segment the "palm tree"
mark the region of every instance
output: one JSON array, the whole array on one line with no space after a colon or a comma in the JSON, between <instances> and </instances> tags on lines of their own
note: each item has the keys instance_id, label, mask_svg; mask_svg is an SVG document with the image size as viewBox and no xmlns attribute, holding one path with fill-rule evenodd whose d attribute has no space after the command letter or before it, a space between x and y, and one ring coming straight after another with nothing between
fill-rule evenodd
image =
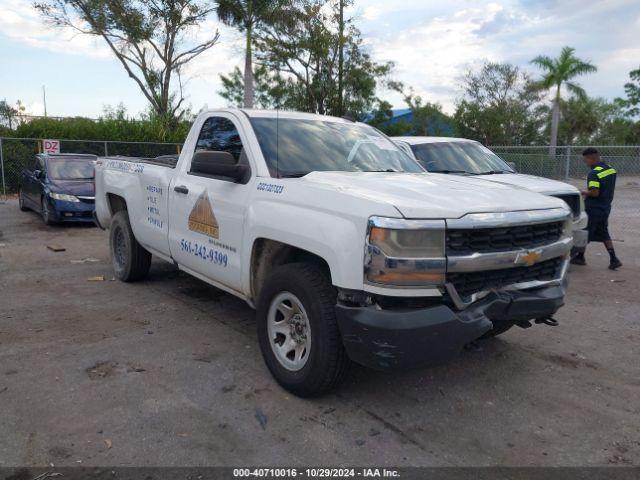
<instances>
[{"instance_id":1,"label":"palm tree","mask_svg":"<svg viewBox=\"0 0 640 480\"><path fill-rule=\"evenodd\" d=\"M216 0L216 9L218 17L225 25L231 26L237 28L244 33L246 42L245 51L244 90L244 108L253 108L254 90L254 80L252 62L252 54L253 34L255 30L265 23L271 23L277 20L284 2L280 1L266 0Z\"/></svg>"},{"instance_id":2,"label":"palm tree","mask_svg":"<svg viewBox=\"0 0 640 480\"><path fill-rule=\"evenodd\" d=\"M542 55L535 58L530 62L541 68L544 72L542 79L538 82L540 87L546 89L555 88L555 95L553 101L550 146L549 154L555 156L560 115L561 88L564 84L568 91L580 98L586 98L586 93L582 87L571 80L575 77L597 71L597 67L586 61L581 60L574 55L575 49L570 47L564 47L561 52L559 57L555 59Z\"/></svg>"}]
</instances>

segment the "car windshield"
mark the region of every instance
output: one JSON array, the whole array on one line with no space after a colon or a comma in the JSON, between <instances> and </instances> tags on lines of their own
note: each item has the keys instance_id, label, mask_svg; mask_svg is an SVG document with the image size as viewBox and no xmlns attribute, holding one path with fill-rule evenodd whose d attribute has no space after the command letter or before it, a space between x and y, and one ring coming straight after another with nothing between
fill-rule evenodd
<instances>
[{"instance_id":1,"label":"car windshield","mask_svg":"<svg viewBox=\"0 0 640 480\"><path fill-rule=\"evenodd\" d=\"M272 176L281 177L302 176L313 171L381 172L424 172L421 167L393 143L373 128L362 124L317 120L262 118L253 118L251 122L255 131L263 154Z\"/></svg>"},{"instance_id":2,"label":"car windshield","mask_svg":"<svg viewBox=\"0 0 640 480\"><path fill-rule=\"evenodd\" d=\"M481 174L514 173L508 164L489 149L476 142L437 142L431 143L411 145L412 151L421 165L431 172Z\"/></svg>"},{"instance_id":3,"label":"car windshield","mask_svg":"<svg viewBox=\"0 0 640 480\"><path fill-rule=\"evenodd\" d=\"M47 163L47 170L49 178L56 180L89 180L94 178L94 164L92 161L84 159L49 159Z\"/></svg>"}]
</instances>

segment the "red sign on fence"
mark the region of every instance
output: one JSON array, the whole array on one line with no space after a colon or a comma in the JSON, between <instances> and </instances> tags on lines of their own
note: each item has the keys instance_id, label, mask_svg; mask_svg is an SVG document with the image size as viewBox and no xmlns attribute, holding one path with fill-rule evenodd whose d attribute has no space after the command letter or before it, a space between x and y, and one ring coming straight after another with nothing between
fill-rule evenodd
<instances>
[{"instance_id":1,"label":"red sign on fence","mask_svg":"<svg viewBox=\"0 0 640 480\"><path fill-rule=\"evenodd\" d=\"M46 153L51 153L55 154L60 153L60 141L58 140L43 140L43 151Z\"/></svg>"}]
</instances>

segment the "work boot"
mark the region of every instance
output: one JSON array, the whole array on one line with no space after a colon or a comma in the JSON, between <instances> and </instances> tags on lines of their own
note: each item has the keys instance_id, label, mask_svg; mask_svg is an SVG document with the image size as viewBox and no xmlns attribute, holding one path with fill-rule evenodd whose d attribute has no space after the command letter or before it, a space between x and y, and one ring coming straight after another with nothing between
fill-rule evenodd
<instances>
[{"instance_id":1,"label":"work boot","mask_svg":"<svg viewBox=\"0 0 640 480\"><path fill-rule=\"evenodd\" d=\"M619 259L617 258L616 258L612 260L611 261L608 268L611 270L615 270L623 265Z\"/></svg>"},{"instance_id":2,"label":"work boot","mask_svg":"<svg viewBox=\"0 0 640 480\"><path fill-rule=\"evenodd\" d=\"M574 257L570 260L570 264L575 265L585 266L586 265L586 261L584 256L579 256L579 255Z\"/></svg>"}]
</instances>

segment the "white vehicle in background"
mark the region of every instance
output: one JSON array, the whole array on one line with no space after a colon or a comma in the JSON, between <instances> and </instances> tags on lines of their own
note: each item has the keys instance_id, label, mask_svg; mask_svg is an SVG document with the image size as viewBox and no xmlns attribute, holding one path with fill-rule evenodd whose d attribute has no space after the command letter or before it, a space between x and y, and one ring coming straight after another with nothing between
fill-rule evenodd
<instances>
[{"instance_id":1,"label":"white vehicle in background","mask_svg":"<svg viewBox=\"0 0 640 480\"><path fill-rule=\"evenodd\" d=\"M96 223L109 231L111 255L116 277L123 281L143 280L149 270L152 255L177 265L181 270L245 300L257 310L258 339L265 362L280 385L301 396L317 395L334 387L343 377L350 360L378 369L401 368L441 362L459 353L466 344L486 335L497 335L516 325L526 328L535 323L556 324L551 316L563 305L571 237L571 212L561 200L504 185L486 190L486 182L471 178L429 174L390 140L370 126L336 118L301 113L229 109L201 112L193 125L179 157L161 157L154 159L114 157L99 159L96 166Z\"/></svg>"},{"instance_id":2,"label":"white vehicle in background","mask_svg":"<svg viewBox=\"0 0 640 480\"><path fill-rule=\"evenodd\" d=\"M561 199L566 202L571 209L573 217L573 239L575 248L587 247L587 233L584 229L587 225L587 215L584 208L584 203L579 190L570 184L542 177L516 173L513 168L492 151L476 141L461 138L439 137L406 136L392 138L396 144L412 156L429 172L472 176L495 183L522 188Z\"/></svg>"}]
</instances>

